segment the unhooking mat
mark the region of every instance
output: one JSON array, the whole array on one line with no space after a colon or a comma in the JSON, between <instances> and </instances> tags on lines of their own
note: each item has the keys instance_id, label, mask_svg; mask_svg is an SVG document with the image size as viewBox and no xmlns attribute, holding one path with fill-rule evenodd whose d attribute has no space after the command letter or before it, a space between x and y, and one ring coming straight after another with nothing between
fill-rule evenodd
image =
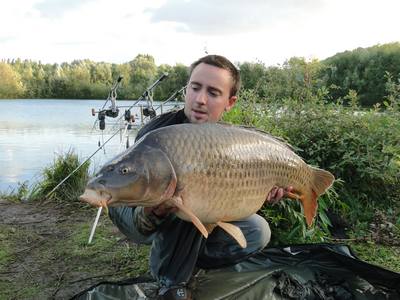
<instances>
[{"instance_id":1,"label":"unhooking mat","mask_svg":"<svg viewBox=\"0 0 400 300\"><path fill-rule=\"evenodd\" d=\"M247 299L251 300L272 299L392 299L400 299L400 274L385 269L365 262L357 258L348 246L332 244L308 244L306 245L293 245L285 247L266 248L260 252L235 265L213 270L200 270L194 277L191 283L194 293L194 299L202 300L221 299ZM158 286L151 278L139 277L120 282L102 282L76 295L71 299L82 300L138 299L156 299Z\"/></svg>"}]
</instances>

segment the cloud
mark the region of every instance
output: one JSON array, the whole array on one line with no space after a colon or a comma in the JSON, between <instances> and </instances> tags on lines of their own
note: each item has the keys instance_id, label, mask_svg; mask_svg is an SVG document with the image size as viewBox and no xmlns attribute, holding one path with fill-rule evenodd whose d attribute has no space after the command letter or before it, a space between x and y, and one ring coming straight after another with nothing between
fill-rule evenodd
<instances>
[{"instance_id":1,"label":"cloud","mask_svg":"<svg viewBox=\"0 0 400 300\"><path fill-rule=\"evenodd\" d=\"M300 18L318 9L323 5L323 1L317 0L288 0L280 1L250 0L246 1L232 0L228 2L223 0L193 0L189 1L181 0L172 0L167 2L159 8L145 10L150 13L152 22L172 22L177 23L178 30L205 35L213 35L243 33L251 31L259 31L268 26L278 24L282 19L286 19L291 16L295 18Z\"/></svg>"},{"instance_id":2,"label":"cloud","mask_svg":"<svg viewBox=\"0 0 400 300\"><path fill-rule=\"evenodd\" d=\"M45 0L34 5L34 9L37 9L43 17L53 19L61 17L66 13L71 11L76 10L82 5L89 2L93 1L95 0Z\"/></svg>"},{"instance_id":3,"label":"cloud","mask_svg":"<svg viewBox=\"0 0 400 300\"><path fill-rule=\"evenodd\" d=\"M14 40L17 38L14 36L0 36L0 44L9 42Z\"/></svg>"}]
</instances>

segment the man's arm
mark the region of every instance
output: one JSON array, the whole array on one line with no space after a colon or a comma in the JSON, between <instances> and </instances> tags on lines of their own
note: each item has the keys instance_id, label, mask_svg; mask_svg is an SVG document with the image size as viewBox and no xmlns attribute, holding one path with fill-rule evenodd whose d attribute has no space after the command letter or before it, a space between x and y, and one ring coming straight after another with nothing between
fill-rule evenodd
<instances>
[{"instance_id":1,"label":"man's arm","mask_svg":"<svg viewBox=\"0 0 400 300\"><path fill-rule=\"evenodd\" d=\"M141 244L151 244L155 233L157 229L166 219L162 216L158 216L154 213L150 212L145 213L145 208L141 207L131 208L133 207L109 207L109 216L112 221L119 229L123 234L136 243Z\"/></svg>"}]
</instances>

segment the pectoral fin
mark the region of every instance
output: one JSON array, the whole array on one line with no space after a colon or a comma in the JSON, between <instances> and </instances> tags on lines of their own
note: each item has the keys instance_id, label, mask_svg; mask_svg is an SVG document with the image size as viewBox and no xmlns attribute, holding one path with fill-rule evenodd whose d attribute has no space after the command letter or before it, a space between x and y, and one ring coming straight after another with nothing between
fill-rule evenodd
<instances>
[{"instance_id":1,"label":"pectoral fin","mask_svg":"<svg viewBox=\"0 0 400 300\"><path fill-rule=\"evenodd\" d=\"M164 200L171 199L175 193L176 188L177 184L177 181L176 176L174 171L172 170L173 172L171 180L164 193L161 197L161 200Z\"/></svg>"},{"instance_id":2,"label":"pectoral fin","mask_svg":"<svg viewBox=\"0 0 400 300\"><path fill-rule=\"evenodd\" d=\"M219 226L235 239L242 248L246 248L247 246L247 242L240 228L237 226L230 223L222 222L220 221L216 223Z\"/></svg>"},{"instance_id":3,"label":"pectoral fin","mask_svg":"<svg viewBox=\"0 0 400 300\"><path fill-rule=\"evenodd\" d=\"M203 224L193 212L182 204L181 198L179 197L175 197L170 200L170 201L189 218L196 227L202 234L206 239L208 236L208 232L206 228Z\"/></svg>"}]
</instances>

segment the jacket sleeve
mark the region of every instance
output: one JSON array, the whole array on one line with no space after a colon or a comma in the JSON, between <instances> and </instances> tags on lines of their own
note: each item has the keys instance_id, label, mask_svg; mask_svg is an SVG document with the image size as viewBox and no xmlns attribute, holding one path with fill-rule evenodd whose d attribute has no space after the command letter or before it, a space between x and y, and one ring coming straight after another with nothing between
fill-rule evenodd
<instances>
[{"instance_id":1,"label":"jacket sleeve","mask_svg":"<svg viewBox=\"0 0 400 300\"><path fill-rule=\"evenodd\" d=\"M165 221L165 218L159 218L153 214L145 215L143 207L109 207L109 216L112 221L119 229L123 234L136 243L141 244L151 244L158 227Z\"/></svg>"}]
</instances>

